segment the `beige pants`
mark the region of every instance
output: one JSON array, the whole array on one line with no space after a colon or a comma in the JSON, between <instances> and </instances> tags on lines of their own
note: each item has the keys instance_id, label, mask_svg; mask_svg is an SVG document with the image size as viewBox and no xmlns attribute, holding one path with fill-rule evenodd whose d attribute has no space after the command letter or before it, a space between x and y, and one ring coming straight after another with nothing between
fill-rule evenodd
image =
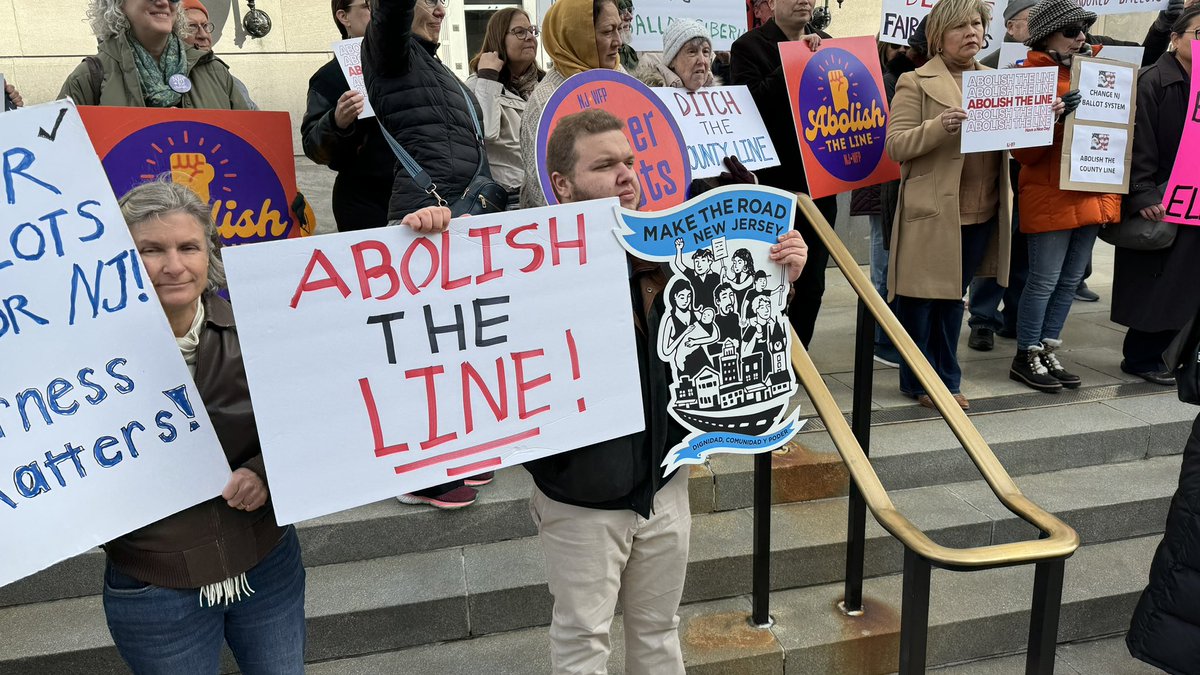
<instances>
[{"instance_id":1,"label":"beige pants","mask_svg":"<svg viewBox=\"0 0 1200 675\"><path fill-rule=\"evenodd\" d=\"M529 507L544 551L549 589L555 600L550 631L552 672L556 675L606 675L610 648L610 628L618 599L623 609L626 674L631 675L684 675L684 669L679 640L677 611L681 600L687 564L691 521L685 466L683 475L676 477L656 495L649 520L630 510L599 510L568 505L549 499L535 485Z\"/></svg>"}]
</instances>

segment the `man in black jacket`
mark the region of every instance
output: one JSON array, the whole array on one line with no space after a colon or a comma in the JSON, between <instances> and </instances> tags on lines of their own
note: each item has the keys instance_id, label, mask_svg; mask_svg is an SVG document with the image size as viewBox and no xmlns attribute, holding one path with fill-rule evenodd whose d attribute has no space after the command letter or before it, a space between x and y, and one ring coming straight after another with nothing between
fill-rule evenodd
<instances>
[{"instance_id":1,"label":"man in black jacket","mask_svg":"<svg viewBox=\"0 0 1200 675\"><path fill-rule=\"evenodd\" d=\"M778 45L787 41L803 40L815 51L821 40L831 36L811 27L812 0L774 0L774 15L761 26L747 32L734 42L731 53L731 84L747 86L758 107L780 160L781 166L756 171L761 184L794 192L809 192ZM795 294L788 311L790 321L806 348L811 342L825 287L825 270L829 257L828 251L807 221L798 211L793 225L809 246L808 263L795 285ZM831 226L835 223L837 212L836 196L816 200L816 205Z\"/></svg>"},{"instance_id":2,"label":"man in black jacket","mask_svg":"<svg viewBox=\"0 0 1200 675\"><path fill-rule=\"evenodd\" d=\"M310 78L307 107L301 126L303 151L308 158L337 172L332 195L332 207L338 230L343 232L385 226L396 160L383 137L378 122L373 118L358 120L366 101L362 94L351 89L336 58L323 66ZM369 0L333 0L333 15L343 39L363 37L371 18Z\"/></svg>"}]
</instances>

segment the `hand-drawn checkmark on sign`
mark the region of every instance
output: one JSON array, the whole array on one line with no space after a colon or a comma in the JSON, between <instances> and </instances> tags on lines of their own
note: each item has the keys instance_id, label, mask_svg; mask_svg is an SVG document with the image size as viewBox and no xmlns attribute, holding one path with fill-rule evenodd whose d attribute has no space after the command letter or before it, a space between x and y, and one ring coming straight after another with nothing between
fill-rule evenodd
<instances>
[{"instance_id":1,"label":"hand-drawn checkmark on sign","mask_svg":"<svg viewBox=\"0 0 1200 675\"><path fill-rule=\"evenodd\" d=\"M53 128L49 133L42 128L39 128L39 137L48 139L53 142L56 138L59 129L67 111L67 108L61 108Z\"/></svg>"}]
</instances>

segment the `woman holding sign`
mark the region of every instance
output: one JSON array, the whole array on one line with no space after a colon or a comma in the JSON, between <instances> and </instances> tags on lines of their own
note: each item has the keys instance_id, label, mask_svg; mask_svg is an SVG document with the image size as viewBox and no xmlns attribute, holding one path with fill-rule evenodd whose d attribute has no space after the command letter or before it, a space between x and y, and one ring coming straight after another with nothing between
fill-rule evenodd
<instances>
[{"instance_id":1,"label":"woman holding sign","mask_svg":"<svg viewBox=\"0 0 1200 675\"><path fill-rule=\"evenodd\" d=\"M1116 251L1111 319L1130 328L1124 337L1122 369L1153 383L1174 386L1175 378L1163 362L1163 353L1185 323L1200 310L1200 228L1179 226L1173 245L1161 250L1141 251L1118 247ZM1135 130L1129 194L1125 206L1127 217L1138 215L1150 221L1160 221L1165 214L1163 188L1171 176L1187 119L1192 66L1192 41L1200 24L1200 6L1185 11L1172 27L1171 40L1173 49L1141 72L1138 80Z\"/></svg>"},{"instance_id":2,"label":"woman holding sign","mask_svg":"<svg viewBox=\"0 0 1200 675\"><path fill-rule=\"evenodd\" d=\"M1057 93L1065 101L1064 113L1055 124L1053 145L1013 150L1013 156L1021 165L1019 192L1020 230L1028 236L1029 276L1019 304L1017 323L1017 351L1010 369L1010 378L1041 392L1055 393L1064 388L1080 387L1080 377L1065 370L1055 353L1062 344L1060 335L1091 256L1091 252L1101 224L1115 222L1120 218L1120 195L1060 189L1060 178L1064 129L1063 118L1077 107L1081 98L1078 91L1070 91L1070 69L1077 53L1097 54L1101 47L1086 48L1086 31L1095 21L1096 15L1079 7L1071 0L1043 0L1031 9L1028 22L1030 35L1025 44L1031 48L1023 67L1058 67Z\"/></svg>"},{"instance_id":3,"label":"woman holding sign","mask_svg":"<svg viewBox=\"0 0 1200 675\"><path fill-rule=\"evenodd\" d=\"M225 283L217 235L208 206L186 187L162 180L135 187L119 201L140 256L229 461L233 476L221 496L147 526L104 545L107 556L103 595L106 620L119 653L135 673L218 673L222 645L227 641L243 673L303 673L305 575L295 528L277 526L269 492L233 314L229 303L214 292ZM163 433L187 433L159 426Z\"/></svg>"},{"instance_id":4,"label":"woman holding sign","mask_svg":"<svg viewBox=\"0 0 1200 675\"><path fill-rule=\"evenodd\" d=\"M940 0L928 16L926 33L932 58L923 66L900 76L893 101L886 145L888 155L901 163L901 182L891 242L891 257L887 285L900 321L964 411L970 404L960 391L961 371L956 355L964 311L962 297L973 276L994 276L1004 285L1008 278L1011 190L1002 152L962 154L958 137L963 119L961 79L964 71L984 68L974 60L983 44L990 13L982 0ZM900 390L927 408L934 405L910 366L900 361Z\"/></svg>"},{"instance_id":5,"label":"woman holding sign","mask_svg":"<svg viewBox=\"0 0 1200 675\"><path fill-rule=\"evenodd\" d=\"M58 97L70 97L79 105L168 108L173 107L236 110L246 110L250 107L237 89L228 68L207 49L190 48L183 39L189 30L179 0L90 0L86 15L99 44L97 54L86 58L71 74L63 85Z\"/></svg>"}]
</instances>

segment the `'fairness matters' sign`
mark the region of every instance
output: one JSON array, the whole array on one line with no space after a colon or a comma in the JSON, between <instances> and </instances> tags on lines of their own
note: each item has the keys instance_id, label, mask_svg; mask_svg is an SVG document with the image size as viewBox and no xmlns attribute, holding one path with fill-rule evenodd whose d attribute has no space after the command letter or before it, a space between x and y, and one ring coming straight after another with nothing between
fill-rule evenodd
<instances>
[{"instance_id":1,"label":"'fairness matters' sign","mask_svg":"<svg viewBox=\"0 0 1200 675\"><path fill-rule=\"evenodd\" d=\"M208 418L74 104L67 100L0 115L0 147L3 193L0 197L0 536L7 554L0 557L1 586L220 494L231 472Z\"/></svg>"}]
</instances>

